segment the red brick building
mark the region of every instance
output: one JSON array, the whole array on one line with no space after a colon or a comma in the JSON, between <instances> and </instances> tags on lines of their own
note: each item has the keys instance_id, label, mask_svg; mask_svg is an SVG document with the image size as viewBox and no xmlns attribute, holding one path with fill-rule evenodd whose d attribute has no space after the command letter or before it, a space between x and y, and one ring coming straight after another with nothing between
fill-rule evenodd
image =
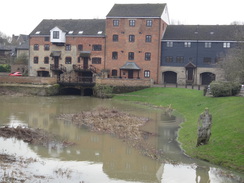
<instances>
[{"instance_id":1,"label":"red brick building","mask_svg":"<svg viewBox=\"0 0 244 183\"><path fill-rule=\"evenodd\" d=\"M116 4L114 6L108 14L106 20L106 58L105 67L110 69L110 76L116 77L118 76L124 78L152 78L157 83L158 72L161 49L161 40L164 32L167 26L167 20L162 20L162 15L167 14L166 4L130 4L126 5Z\"/></svg>"},{"instance_id":2,"label":"red brick building","mask_svg":"<svg viewBox=\"0 0 244 183\"><path fill-rule=\"evenodd\" d=\"M152 79L156 83L158 82L161 53L161 41L169 20L166 4L115 4L107 16L105 21L101 19L59 20L44 20L30 33L30 55L29 76L36 76L65 78L66 76L84 81L88 78L95 75L104 76L104 72L109 77L113 77L131 79Z\"/></svg>"}]
</instances>

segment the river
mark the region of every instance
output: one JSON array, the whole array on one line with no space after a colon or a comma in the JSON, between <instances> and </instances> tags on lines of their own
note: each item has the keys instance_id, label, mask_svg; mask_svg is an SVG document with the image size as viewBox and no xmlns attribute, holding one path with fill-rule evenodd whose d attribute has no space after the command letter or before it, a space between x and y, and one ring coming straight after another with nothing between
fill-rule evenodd
<instances>
[{"instance_id":1,"label":"river","mask_svg":"<svg viewBox=\"0 0 244 183\"><path fill-rule=\"evenodd\" d=\"M33 160L29 163L25 162L24 166L17 164L8 169L0 168L0 183L4 174L10 174L18 178L17 180L21 181L21 172L26 175L25 182L48 182L107 183L130 183L134 182L143 183L209 183L235 183L240 182L242 175L229 171L202 161L193 159L185 156L176 140L181 117L165 115L164 111L146 106L116 101L108 99L107 100L89 97L69 96L39 97L34 97L0 96L0 125L9 125L13 126L24 125L33 128L38 128L43 129L62 138L75 143L75 145L65 148L56 144L50 143L48 147L44 147L35 145L29 145L23 141L12 138L6 139L0 137L0 154L8 154L20 158L18 159ZM84 128L79 128L67 121L56 118L60 114L73 114L82 111L91 110L99 106L105 106L109 108L115 108L132 114L138 116L150 118L150 122L142 129L159 135L147 139L148 143L157 149L161 149L165 155L166 159L171 161L158 161L142 155L140 152L121 140L109 135L91 132Z\"/></svg>"}]
</instances>

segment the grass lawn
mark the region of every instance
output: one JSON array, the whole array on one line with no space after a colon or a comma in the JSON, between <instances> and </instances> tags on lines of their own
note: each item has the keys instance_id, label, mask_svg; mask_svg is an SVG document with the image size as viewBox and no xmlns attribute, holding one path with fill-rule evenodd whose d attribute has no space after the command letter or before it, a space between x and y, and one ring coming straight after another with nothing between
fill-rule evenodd
<instances>
[{"instance_id":1,"label":"grass lawn","mask_svg":"<svg viewBox=\"0 0 244 183\"><path fill-rule=\"evenodd\" d=\"M185 152L190 156L205 160L218 165L236 170L243 173L244 171L244 101L244 97L219 97L221 98L207 97L203 96L203 91L194 90L182 88L163 88L155 87L121 95L116 95L114 99L144 102L159 106L167 106L171 104L171 107L184 116L184 123L181 124L178 140L181 144ZM196 147L197 137L197 124L199 115L204 111L206 107L209 109L210 114L212 114L212 125L210 141L207 145Z\"/></svg>"}]
</instances>

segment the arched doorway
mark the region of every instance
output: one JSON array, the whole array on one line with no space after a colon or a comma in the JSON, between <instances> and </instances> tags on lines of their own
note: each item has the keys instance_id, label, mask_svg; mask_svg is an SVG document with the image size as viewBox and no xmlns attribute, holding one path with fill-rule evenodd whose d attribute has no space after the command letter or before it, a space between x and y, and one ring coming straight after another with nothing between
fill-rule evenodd
<instances>
[{"instance_id":1,"label":"arched doorway","mask_svg":"<svg viewBox=\"0 0 244 183\"><path fill-rule=\"evenodd\" d=\"M176 73L172 71L167 71L163 73L164 83L169 83L176 84L177 82L177 73Z\"/></svg>"},{"instance_id":2,"label":"arched doorway","mask_svg":"<svg viewBox=\"0 0 244 183\"><path fill-rule=\"evenodd\" d=\"M210 72L203 72L205 73L201 73L200 78L201 76L201 81L202 85L208 85L213 81L215 80L216 76L216 75Z\"/></svg>"},{"instance_id":3,"label":"arched doorway","mask_svg":"<svg viewBox=\"0 0 244 183\"><path fill-rule=\"evenodd\" d=\"M91 88L85 88L84 91L83 96L92 96L93 94L93 89Z\"/></svg>"}]
</instances>

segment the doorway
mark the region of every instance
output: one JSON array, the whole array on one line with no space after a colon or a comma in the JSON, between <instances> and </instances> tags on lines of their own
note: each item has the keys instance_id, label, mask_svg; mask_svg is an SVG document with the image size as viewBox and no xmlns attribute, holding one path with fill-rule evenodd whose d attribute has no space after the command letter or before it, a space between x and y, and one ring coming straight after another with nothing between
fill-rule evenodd
<instances>
[{"instance_id":1,"label":"doorway","mask_svg":"<svg viewBox=\"0 0 244 183\"><path fill-rule=\"evenodd\" d=\"M128 77L129 79L133 79L133 70L128 70Z\"/></svg>"},{"instance_id":2,"label":"doorway","mask_svg":"<svg viewBox=\"0 0 244 183\"><path fill-rule=\"evenodd\" d=\"M59 57L54 57L54 67L55 69L59 68Z\"/></svg>"},{"instance_id":3,"label":"doorway","mask_svg":"<svg viewBox=\"0 0 244 183\"><path fill-rule=\"evenodd\" d=\"M88 69L88 59L90 58L86 57L83 57L83 69Z\"/></svg>"}]
</instances>

